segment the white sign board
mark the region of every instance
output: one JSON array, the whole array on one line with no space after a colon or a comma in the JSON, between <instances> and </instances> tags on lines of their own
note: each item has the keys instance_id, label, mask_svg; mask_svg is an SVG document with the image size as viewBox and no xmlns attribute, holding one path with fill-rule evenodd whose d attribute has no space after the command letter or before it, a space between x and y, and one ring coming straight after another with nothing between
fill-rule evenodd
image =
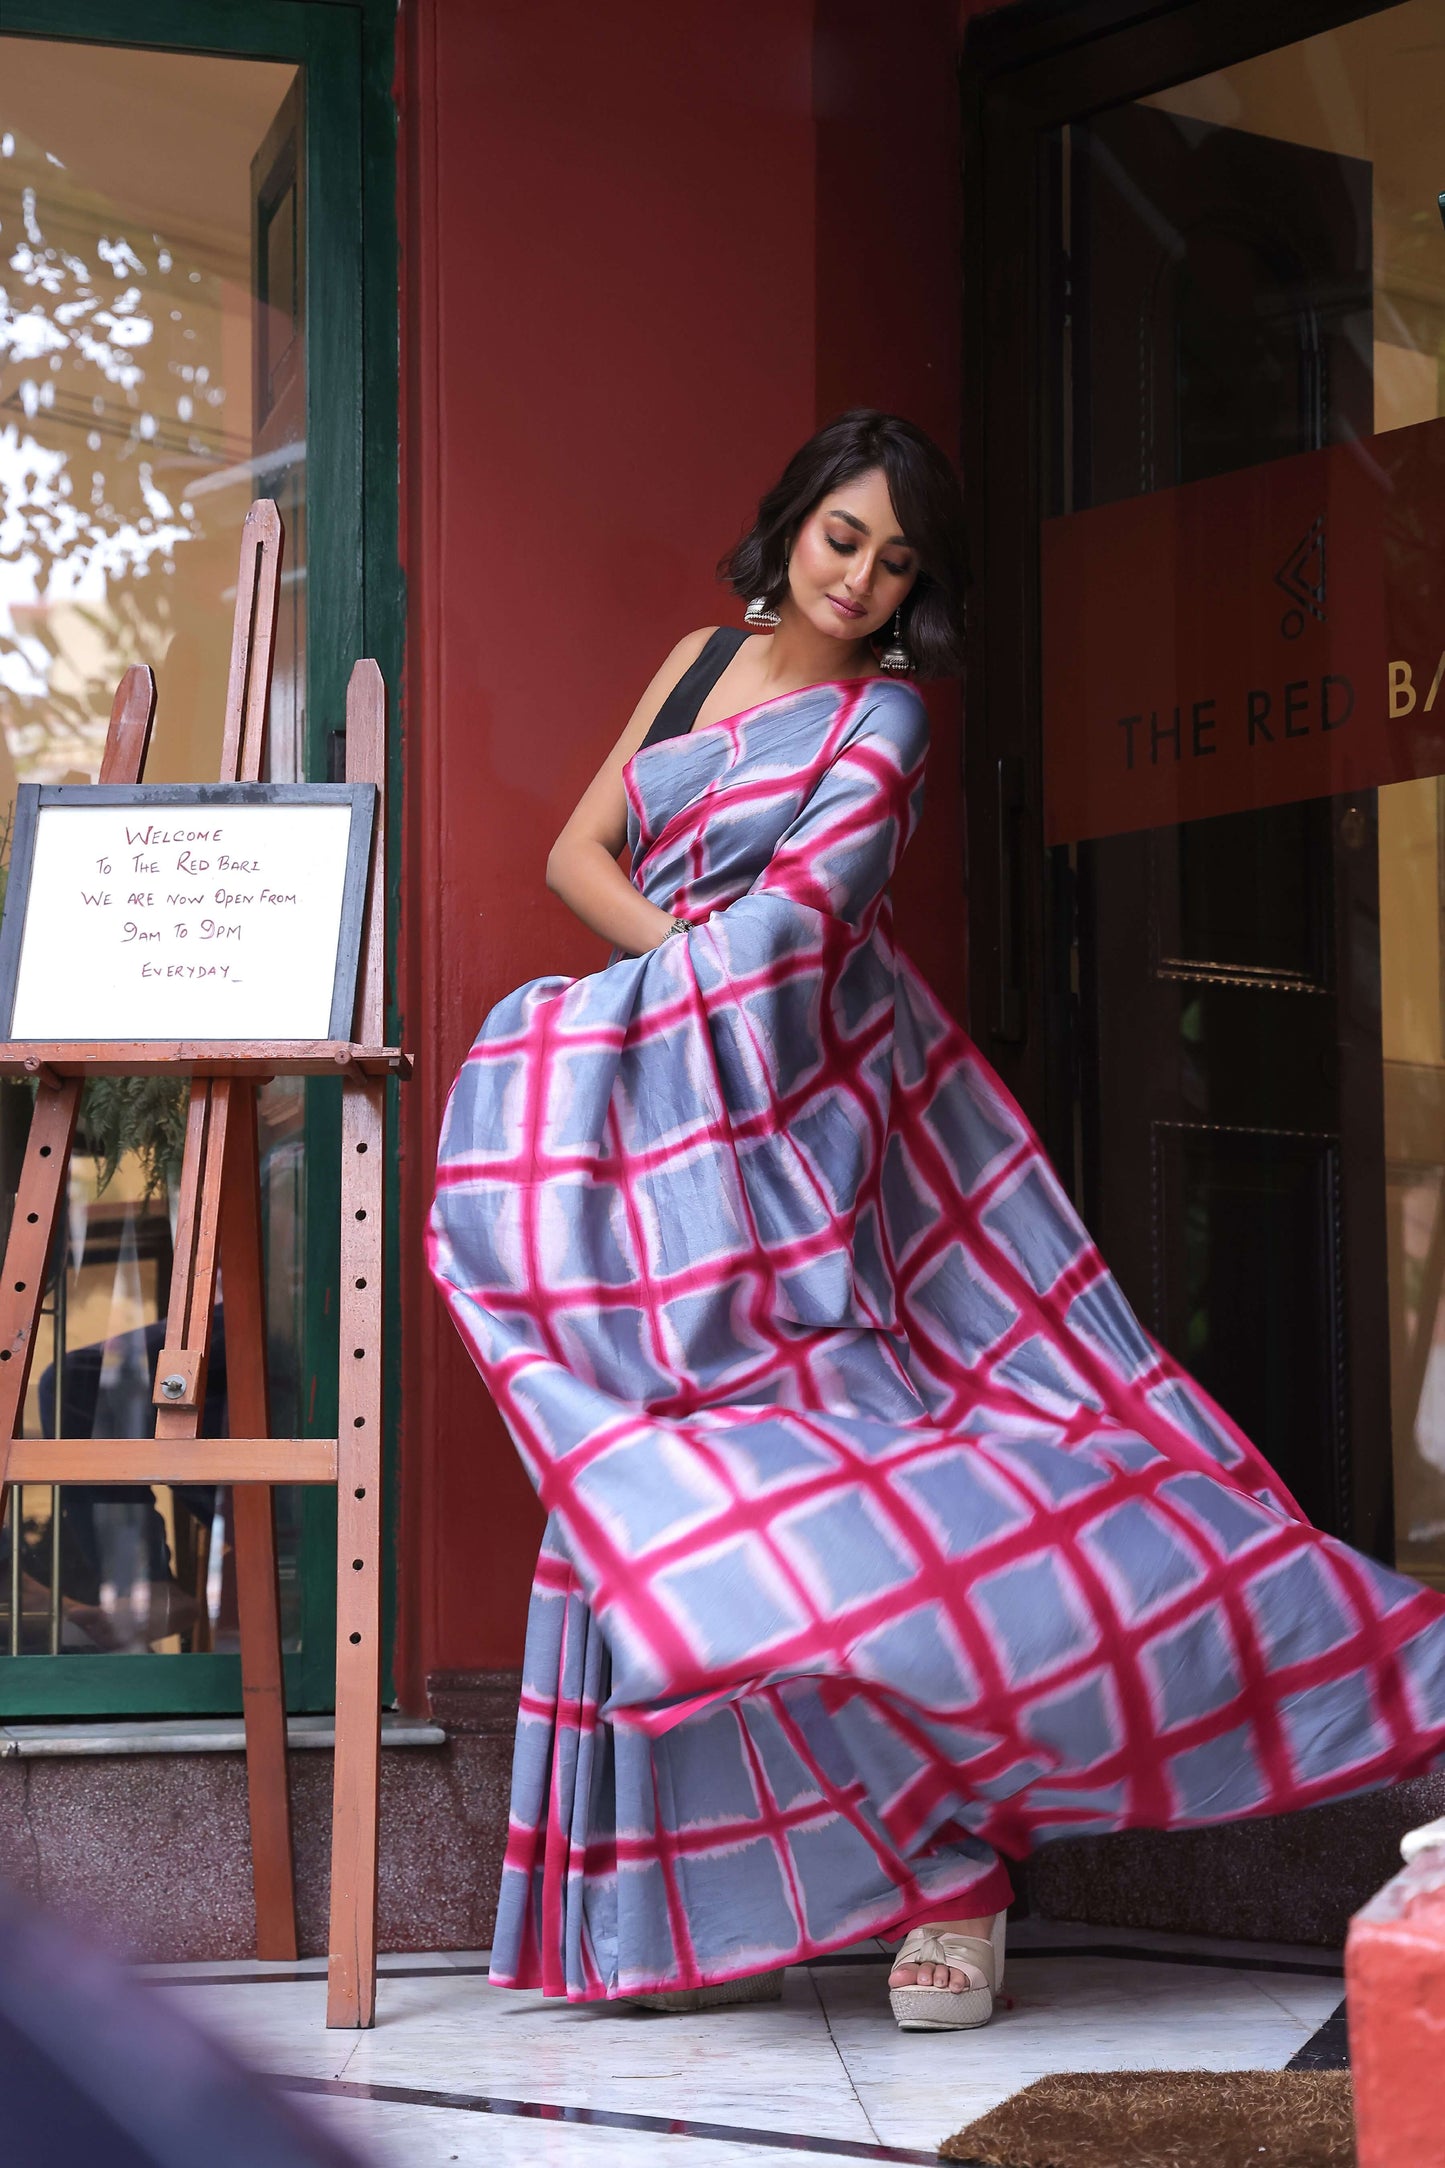
<instances>
[{"instance_id":1,"label":"white sign board","mask_svg":"<svg viewBox=\"0 0 1445 2168\"><path fill-rule=\"evenodd\" d=\"M9 1001L8 1039L35 1041L248 1041L349 1039L374 797L372 786L207 785L194 787L23 787L18 799L12 867L0 940L0 996Z\"/></svg>"}]
</instances>

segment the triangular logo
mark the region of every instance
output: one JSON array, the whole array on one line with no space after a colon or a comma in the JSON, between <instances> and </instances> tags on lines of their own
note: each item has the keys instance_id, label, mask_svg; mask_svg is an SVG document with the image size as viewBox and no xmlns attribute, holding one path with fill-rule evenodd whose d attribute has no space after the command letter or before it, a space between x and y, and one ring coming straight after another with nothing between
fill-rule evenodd
<instances>
[{"instance_id":1,"label":"triangular logo","mask_svg":"<svg viewBox=\"0 0 1445 2168\"><path fill-rule=\"evenodd\" d=\"M1322 513L1274 576L1274 582L1290 599L1292 606L1281 619L1280 631L1285 638L1297 638L1303 630L1306 613L1318 623L1324 623L1326 614L1326 556L1325 517Z\"/></svg>"}]
</instances>

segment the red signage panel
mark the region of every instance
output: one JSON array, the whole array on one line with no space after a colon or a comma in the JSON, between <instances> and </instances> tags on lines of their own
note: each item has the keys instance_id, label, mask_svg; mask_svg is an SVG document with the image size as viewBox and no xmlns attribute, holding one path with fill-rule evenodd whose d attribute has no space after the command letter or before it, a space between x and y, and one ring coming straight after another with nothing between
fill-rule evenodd
<instances>
[{"instance_id":1,"label":"red signage panel","mask_svg":"<svg viewBox=\"0 0 1445 2168\"><path fill-rule=\"evenodd\" d=\"M1445 420L1434 421L1044 522L1042 533L1044 818L1047 842L1063 843L1445 773Z\"/></svg>"}]
</instances>

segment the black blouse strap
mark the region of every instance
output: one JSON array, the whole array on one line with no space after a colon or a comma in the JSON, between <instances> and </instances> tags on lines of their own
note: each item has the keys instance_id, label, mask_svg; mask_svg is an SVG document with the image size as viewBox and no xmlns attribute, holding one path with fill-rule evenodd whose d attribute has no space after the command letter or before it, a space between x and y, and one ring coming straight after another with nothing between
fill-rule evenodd
<instances>
[{"instance_id":1,"label":"black blouse strap","mask_svg":"<svg viewBox=\"0 0 1445 2168\"><path fill-rule=\"evenodd\" d=\"M719 628L713 632L696 658L665 698L643 742L645 747L660 740L690 732L705 699L749 634L738 628Z\"/></svg>"}]
</instances>

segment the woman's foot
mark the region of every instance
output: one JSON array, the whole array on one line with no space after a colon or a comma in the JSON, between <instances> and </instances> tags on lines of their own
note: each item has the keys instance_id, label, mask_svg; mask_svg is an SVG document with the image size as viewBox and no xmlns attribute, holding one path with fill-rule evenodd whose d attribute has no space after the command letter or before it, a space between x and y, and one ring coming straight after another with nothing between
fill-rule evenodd
<instances>
[{"instance_id":1,"label":"woman's foot","mask_svg":"<svg viewBox=\"0 0 1445 2168\"><path fill-rule=\"evenodd\" d=\"M992 2014L994 1998L1001 1988L1004 1963L1004 1915L932 1923L909 1931L889 1976L890 2002L901 2030L967 2029L987 2023Z\"/></svg>"}]
</instances>

